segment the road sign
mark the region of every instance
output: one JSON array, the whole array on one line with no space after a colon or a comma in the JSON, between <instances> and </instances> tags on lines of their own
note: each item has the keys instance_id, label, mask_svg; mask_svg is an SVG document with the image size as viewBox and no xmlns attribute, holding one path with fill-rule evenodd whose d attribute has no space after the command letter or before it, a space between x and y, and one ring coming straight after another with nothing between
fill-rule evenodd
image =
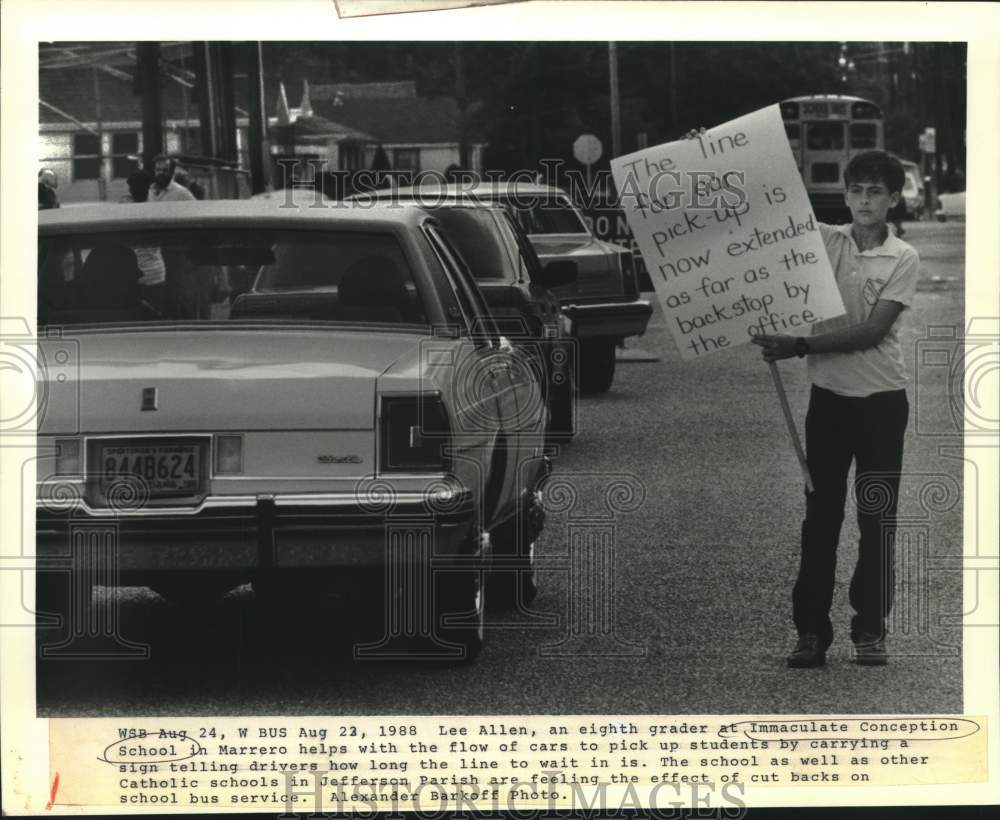
<instances>
[{"instance_id":1,"label":"road sign","mask_svg":"<svg viewBox=\"0 0 1000 820\"><path fill-rule=\"evenodd\" d=\"M582 134L573 142L573 155L577 161L588 166L593 164L603 155L603 146L599 138L591 134Z\"/></svg>"}]
</instances>

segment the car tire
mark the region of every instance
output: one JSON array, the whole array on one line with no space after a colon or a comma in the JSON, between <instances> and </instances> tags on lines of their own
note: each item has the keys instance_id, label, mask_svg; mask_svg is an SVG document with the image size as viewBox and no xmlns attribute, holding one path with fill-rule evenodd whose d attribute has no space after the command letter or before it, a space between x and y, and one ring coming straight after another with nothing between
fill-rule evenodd
<instances>
[{"instance_id":1,"label":"car tire","mask_svg":"<svg viewBox=\"0 0 1000 820\"><path fill-rule=\"evenodd\" d=\"M571 376L567 374L562 384L556 385L550 385L550 400L549 404L550 414L548 437L552 442L566 442L572 439L575 434L574 424L575 387Z\"/></svg>"},{"instance_id":2,"label":"car tire","mask_svg":"<svg viewBox=\"0 0 1000 820\"><path fill-rule=\"evenodd\" d=\"M538 590L535 577L534 542L529 542L525 524L526 516L515 516L498 527L493 537L494 551L494 567L489 576L489 595L491 605L501 609L510 609L529 605L537 598Z\"/></svg>"},{"instance_id":3,"label":"car tire","mask_svg":"<svg viewBox=\"0 0 1000 820\"><path fill-rule=\"evenodd\" d=\"M457 572L443 572L435 579L434 622L437 638L449 644L458 645L462 651L454 660L457 664L469 664L476 660L484 646L486 586L483 582L483 573L479 571L461 571Z\"/></svg>"},{"instance_id":4,"label":"car tire","mask_svg":"<svg viewBox=\"0 0 1000 820\"><path fill-rule=\"evenodd\" d=\"M582 393L593 394L601 394L607 392L610 388L614 378L616 359L616 339L605 337L580 340L579 349L579 369L580 389Z\"/></svg>"}]
</instances>

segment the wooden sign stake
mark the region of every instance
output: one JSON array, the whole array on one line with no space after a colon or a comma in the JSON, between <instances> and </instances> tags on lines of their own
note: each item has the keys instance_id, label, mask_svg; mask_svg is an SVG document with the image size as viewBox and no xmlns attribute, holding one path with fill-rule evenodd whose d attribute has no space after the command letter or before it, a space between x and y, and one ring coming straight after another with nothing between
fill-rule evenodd
<instances>
[{"instance_id":1,"label":"wooden sign stake","mask_svg":"<svg viewBox=\"0 0 1000 820\"><path fill-rule=\"evenodd\" d=\"M810 494L814 489L805 455L795 424L777 365L773 361L768 364L785 419L786 423L800 466L807 490Z\"/></svg>"}]
</instances>

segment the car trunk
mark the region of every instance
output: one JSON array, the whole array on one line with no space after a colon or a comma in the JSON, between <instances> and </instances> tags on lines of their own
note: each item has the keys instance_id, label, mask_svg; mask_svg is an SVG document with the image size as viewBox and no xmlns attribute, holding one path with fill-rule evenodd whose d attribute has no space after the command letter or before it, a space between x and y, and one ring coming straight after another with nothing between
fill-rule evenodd
<instances>
[{"instance_id":1,"label":"car trunk","mask_svg":"<svg viewBox=\"0 0 1000 820\"><path fill-rule=\"evenodd\" d=\"M175 432L179 431L373 429L377 376L413 346L412 335L294 327L235 327L228 325L94 329L79 332L67 331L57 342L39 341L43 361L55 360L55 349L75 351L76 361L59 368L61 378L46 381L39 423L40 434Z\"/></svg>"},{"instance_id":2,"label":"car trunk","mask_svg":"<svg viewBox=\"0 0 1000 820\"><path fill-rule=\"evenodd\" d=\"M571 284L551 289L561 302L622 298L621 278L617 266L617 255L609 250L606 246L588 235L552 235L532 234L530 239L542 265L554 260L570 260L577 264L577 280Z\"/></svg>"}]
</instances>

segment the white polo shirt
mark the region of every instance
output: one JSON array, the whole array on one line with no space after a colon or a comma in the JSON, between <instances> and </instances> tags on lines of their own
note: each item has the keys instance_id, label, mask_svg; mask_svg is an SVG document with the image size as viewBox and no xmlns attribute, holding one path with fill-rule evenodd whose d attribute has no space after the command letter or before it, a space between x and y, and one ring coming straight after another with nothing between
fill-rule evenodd
<instances>
[{"instance_id":1,"label":"white polo shirt","mask_svg":"<svg viewBox=\"0 0 1000 820\"><path fill-rule=\"evenodd\" d=\"M160 188L155 182L150 186L149 193L149 201L193 201L195 198L188 189L178 183L172 179L165 188Z\"/></svg>"},{"instance_id":2,"label":"white polo shirt","mask_svg":"<svg viewBox=\"0 0 1000 820\"><path fill-rule=\"evenodd\" d=\"M820 230L846 310L846 315L815 323L812 327L812 335L843 329L865 321L879 299L895 301L909 309L914 298L920 265L917 251L890 232L882 246L861 252L853 238L850 224L836 227L820 224ZM902 320L902 312L881 342L874 347L861 351L814 354L807 356L809 377L814 384L844 396L864 397L879 392L902 389L908 384L898 331Z\"/></svg>"},{"instance_id":3,"label":"white polo shirt","mask_svg":"<svg viewBox=\"0 0 1000 820\"><path fill-rule=\"evenodd\" d=\"M160 284L165 282L166 276L165 264L159 247L149 246L133 246L132 250L136 255L139 268L142 274L138 284L145 286L151 286ZM130 195L126 195L121 199L122 203L135 203Z\"/></svg>"}]
</instances>

